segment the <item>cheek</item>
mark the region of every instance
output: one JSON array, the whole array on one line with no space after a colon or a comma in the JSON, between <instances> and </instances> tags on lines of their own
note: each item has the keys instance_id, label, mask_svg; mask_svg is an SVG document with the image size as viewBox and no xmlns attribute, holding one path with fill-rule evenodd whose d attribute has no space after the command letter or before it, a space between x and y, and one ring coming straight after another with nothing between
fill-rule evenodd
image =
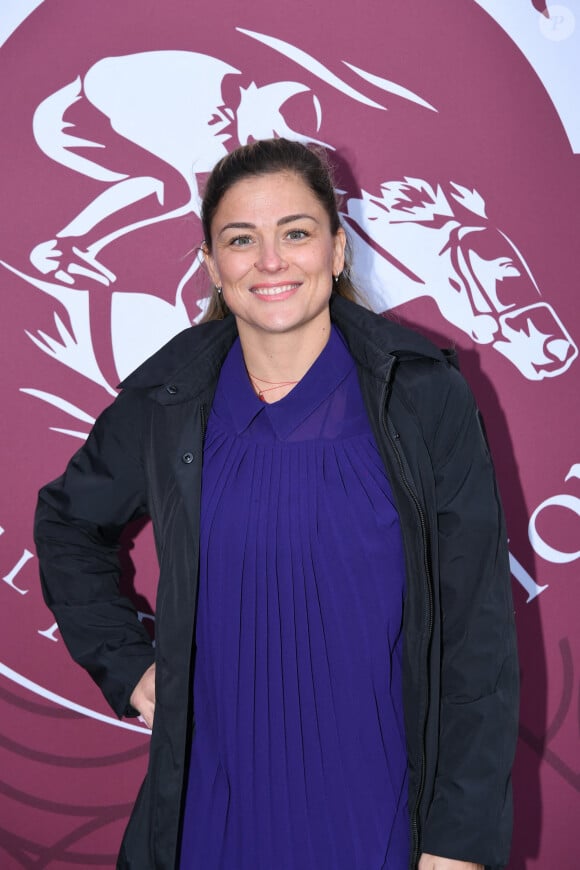
<instances>
[{"instance_id":1,"label":"cheek","mask_svg":"<svg viewBox=\"0 0 580 870\"><path fill-rule=\"evenodd\" d=\"M319 251L305 253L303 257L296 259L296 263L302 268L304 272L313 275L320 279L326 278L332 273L334 261L334 253L332 249Z\"/></svg>"},{"instance_id":2,"label":"cheek","mask_svg":"<svg viewBox=\"0 0 580 870\"><path fill-rule=\"evenodd\" d=\"M237 251L233 254L226 254L216 259L217 266L219 273L226 283L234 286L239 282L244 280L253 267L255 259L255 254L248 252Z\"/></svg>"}]
</instances>

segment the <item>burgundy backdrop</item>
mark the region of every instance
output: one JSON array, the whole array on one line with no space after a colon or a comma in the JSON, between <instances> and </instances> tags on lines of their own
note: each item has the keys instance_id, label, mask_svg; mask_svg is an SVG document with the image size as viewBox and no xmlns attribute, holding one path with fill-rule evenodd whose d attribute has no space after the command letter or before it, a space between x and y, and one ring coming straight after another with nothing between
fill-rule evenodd
<instances>
[{"instance_id":1,"label":"burgundy backdrop","mask_svg":"<svg viewBox=\"0 0 580 870\"><path fill-rule=\"evenodd\" d=\"M287 135L322 142L334 150L345 221L351 232L360 282L374 308L420 328L441 345L457 345L461 364L483 410L508 518L522 674L521 738L515 772L515 834L511 870L576 869L575 821L579 820L579 641L580 477L578 377L578 204L580 168L570 106L580 84L569 77L567 63L578 47L573 7L521 2L512 39L492 14L497 3L462 0L365 3L363 14L329 0L281 5L259 0L244 7L219 0L203 7L183 0L44 0L12 33L0 50L0 115L2 122L0 265L3 484L0 499L0 867L4 868L112 867L130 807L145 769L149 732L135 720L118 723L87 676L71 662L40 594L31 530L36 491L59 472L122 377L154 349L201 314L208 285L197 265L199 185L219 155L254 136ZM151 626L157 572L150 533L146 526L126 535L124 584Z\"/></svg>"}]
</instances>

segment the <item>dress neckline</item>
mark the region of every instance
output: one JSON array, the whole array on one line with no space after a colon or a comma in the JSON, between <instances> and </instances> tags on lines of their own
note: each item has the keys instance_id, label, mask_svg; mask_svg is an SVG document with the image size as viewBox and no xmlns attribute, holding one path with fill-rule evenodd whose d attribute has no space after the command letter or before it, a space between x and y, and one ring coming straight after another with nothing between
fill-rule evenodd
<instances>
[{"instance_id":1,"label":"dress neckline","mask_svg":"<svg viewBox=\"0 0 580 870\"><path fill-rule=\"evenodd\" d=\"M213 408L217 415L228 418L237 434L242 434L251 424L259 414L265 414L279 439L285 439L316 410L351 372L355 364L337 327L333 325L328 342L304 376L286 396L273 403L264 403L255 393L246 370L240 340L236 339L223 364L214 399Z\"/></svg>"}]
</instances>

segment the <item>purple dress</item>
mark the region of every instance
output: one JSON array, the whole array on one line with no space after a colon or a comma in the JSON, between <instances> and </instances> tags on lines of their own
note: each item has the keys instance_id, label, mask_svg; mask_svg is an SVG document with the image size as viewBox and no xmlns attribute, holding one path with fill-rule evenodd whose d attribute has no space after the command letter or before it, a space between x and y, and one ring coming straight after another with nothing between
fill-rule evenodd
<instances>
[{"instance_id":1,"label":"purple dress","mask_svg":"<svg viewBox=\"0 0 580 870\"><path fill-rule=\"evenodd\" d=\"M334 327L328 344L299 384L283 399L267 406L254 394L245 369L239 340L234 344L222 368L207 431L203 466L200 581L196 631L197 650L194 682L195 734L192 742L181 851L182 870L406 870L409 858L409 824L407 806L407 769L401 689L402 621L405 571L399 520L386 474L373 437L359 387L356 368L339 332Z\"/></svg>"}]
</instances>

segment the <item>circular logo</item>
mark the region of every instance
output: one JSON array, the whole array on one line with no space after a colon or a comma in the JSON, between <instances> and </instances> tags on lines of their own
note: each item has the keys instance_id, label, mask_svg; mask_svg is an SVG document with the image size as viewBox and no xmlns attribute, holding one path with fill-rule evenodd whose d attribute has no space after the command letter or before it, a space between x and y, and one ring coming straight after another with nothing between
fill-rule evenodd
<instances>
[{"instance_id":1,"label":"circular logo","mask_svg":"<svg viewBox=\"0 0 580 870\"><path fill-rule=\"evenodd\" d=\"M566 40L574 33L576 24L575 15L569 7L557 4L555 5L550 4L547 8L547 14L541 15L538 20L538 23L541 34L547 39L557 42Z\"/></svg>"}]
</instances>

